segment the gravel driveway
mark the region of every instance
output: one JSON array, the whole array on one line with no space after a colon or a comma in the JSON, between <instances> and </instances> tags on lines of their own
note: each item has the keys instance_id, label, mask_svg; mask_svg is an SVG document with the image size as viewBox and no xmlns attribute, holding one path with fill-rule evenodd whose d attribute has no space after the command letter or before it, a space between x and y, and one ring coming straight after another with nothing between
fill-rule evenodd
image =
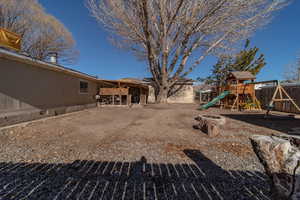
<instances>
[{"instance_id":1,"label":"gravel driveway","mask_svg":"<svg viewBox=\"0 0 300 200\"><path fill-rule=\"evenodd\" d=\"M248 137L254 134L263 134L267 135L280 133L283 129L272 128L240 120L236 116L241 115L245 117L245 113L233 113L227 110L212 109L200 112L195 105L148 105L143 108L102 108L83 111L64 116L43 120L0 131L0 199L89 199L257 199L269 199L268 186L263 170L251 148ZM226 127L222 132L222 136L213 139L193 128L195 123L194 119L200 113L213 114L221 114L227 117Z\"/></svg>"}]
</instances>

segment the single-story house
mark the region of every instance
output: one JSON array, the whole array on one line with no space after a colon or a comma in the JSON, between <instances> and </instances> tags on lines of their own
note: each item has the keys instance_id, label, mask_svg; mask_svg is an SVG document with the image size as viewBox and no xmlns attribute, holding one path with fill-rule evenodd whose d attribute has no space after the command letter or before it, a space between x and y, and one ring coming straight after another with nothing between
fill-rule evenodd
<instances>
[{"instance_id":1,"label":"single-story house","mask_svg":"<svg viewBox=\"0 0 300 200\"><path fill-rule=\"evenodd\" d=\"M47 116L51 116L65 113L96 106L95 96L99 89L99 83L106 84L99 80L95 77L70 69L54 64L41 61L22 55L5 50L0 49L0 126L6 125L23 121L26 121Z\"/></svg>"}]
</instances>

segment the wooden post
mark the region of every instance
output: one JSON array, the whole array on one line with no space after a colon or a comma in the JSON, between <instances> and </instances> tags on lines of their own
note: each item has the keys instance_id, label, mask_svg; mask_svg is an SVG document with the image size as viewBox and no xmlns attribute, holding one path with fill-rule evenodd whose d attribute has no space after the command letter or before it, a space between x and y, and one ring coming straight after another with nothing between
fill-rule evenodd
<instances>
[{"instance_id":1,"label":"wooden post","mask_svg":"<svg viewBox=\"0 0 300 200\"><path fill-rule=\"evenodd\" d=\"M282 88L281 85L279 90L280 98L281 99L283 99L283 96L281 88Z\"/></svg>"},{"instance_id":2,"label":"wooden post","mask_svg":"<svg viewBox=\"0 0 300 200\"><path fill-rule=\"evenodd\" d=\"M142 88L139 88L140 91L139 104L143 104L142 101Z\"/></svg>"},{"instance_id":3,"label":"wooden post","mask_svg":"<svg viewBox=\"0 0 300 200\"><path fill-rule=\"evenodd\" d=\"M130 107L131 103L131 94L129 94L128 97L128 104Z\"/></svg>"},{"instance_id":4,"label":"wooden post","mask_svg":"<svg viewBox=\"0 0 300 200\"><path fill-rule=\"evenodd\" d=\"M278 91L280 87L279 82L274 93L271 101L269 105L270 106L272 106L273 105L277 95Z\"/></svg>"},{"instance_id":5,"label":"wooden post","mask_svg":"<svg viewBox=\"0 0 300 200\"><path fill-rule=\"evenodd\" d=\"M202 93L203 92L199 91L199 103L202 104Z\"/></svg>"},{"instance_id":6,"label":"wooden post","mask_svg":"<svg viewBox=\"0 0 300 200\"><path fill-rule=\"evenodd\" d=\"M122 97L120 93L122 91L119 91L119 101L120 99L119 105L122 105ZM119 90L121 87L121 83L119 81L118 84Z\"/></svg>"},{"instance_id":7,"label":"wooden post","mask_svg":"<svg viewBox=\"0 0 300 200\"><path fill-rule=\"evenodd\" d=\"M237 96L231 108L231 110L234 110L235 105L237 105L238 97L239 96Z\"/></svg>"}]
</instances>

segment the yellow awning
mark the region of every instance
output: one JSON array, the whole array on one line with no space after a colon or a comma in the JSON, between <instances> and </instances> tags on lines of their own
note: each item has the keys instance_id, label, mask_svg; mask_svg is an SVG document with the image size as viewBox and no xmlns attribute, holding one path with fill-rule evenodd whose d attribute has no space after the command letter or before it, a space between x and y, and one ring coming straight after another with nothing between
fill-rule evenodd
<instances>
[{"instance_id":1,"label":"yellow awning","mask_svg":"<svg viewBox=\"0 0 300 200\"><path fill-rule=\"evenodd\" d=\"M12 49L18 51L22 50L21 49L21 36L19 36L19 35L2 28L0 28L0 46Z\"/></svg>"}]
</instances>

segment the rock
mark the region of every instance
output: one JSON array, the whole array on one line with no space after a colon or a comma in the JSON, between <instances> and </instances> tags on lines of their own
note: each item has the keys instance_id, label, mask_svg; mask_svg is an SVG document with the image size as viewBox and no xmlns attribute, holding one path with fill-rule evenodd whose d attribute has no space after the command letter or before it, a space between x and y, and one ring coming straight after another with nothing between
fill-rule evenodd
<instances>
[{"instance_id":1,"label":"rock","mask_svg":"<svg viewBox=\"0 0 300 200\"><path fill-rule=\"evenodd\" d=\"M208 134L210 138L211 137L215 137L221 134L221 130L224 126L226 122L225 118L220 116L214 115L199 115L199 116L194 119L200 122L199 123L197 126L200 130Z\"/></svg>"},{"instance_id":2,"label":"rock","mask_svg":"<svg viewBox=\"0 0 300 200\"><path fill-rule=\"evenodd\" d=\"M270 177L271 181L272 198L275 200L300 200L300 149L297 143L299 143L300 139L296 137L291 137L285 136L281 137L269 136L254 136L250 138L254 150L260 161L263 165L267 174Z\"/></svg>"}]
</instances>

